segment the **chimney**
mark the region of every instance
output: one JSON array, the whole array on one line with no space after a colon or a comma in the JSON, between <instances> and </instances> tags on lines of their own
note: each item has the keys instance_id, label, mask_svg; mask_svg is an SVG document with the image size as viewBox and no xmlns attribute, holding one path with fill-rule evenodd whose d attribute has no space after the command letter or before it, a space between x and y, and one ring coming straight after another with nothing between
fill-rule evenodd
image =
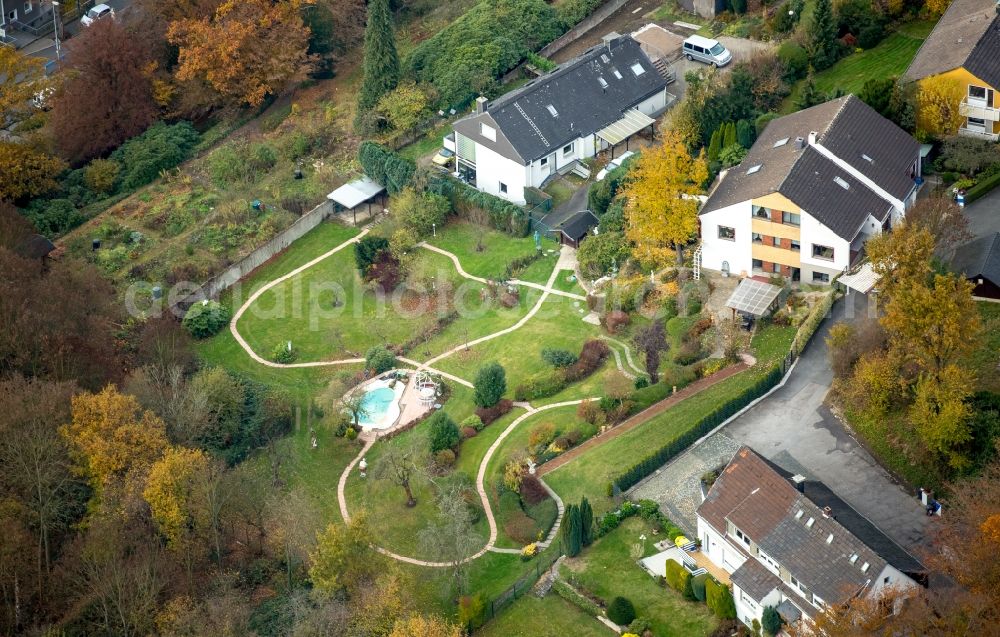
<instances>
[{"instance_id":1,"label":"chimney","mask_svg":"<svg viewBox=\"0 0 1000 637\"><path fill-rule=\"evenodd\" d=\"M486 113L488 109L488 99L482 96L481 96L476 99L476 113L481 114Z\"/></svg>"},{"instance_id":2,"label":"chimney","mask_svg":"<svg viewBox=\"0 0 1000 637\"><path fill-rule=\"evenodd\" d=\"M808 137L808 141L809 145L814 145L816 144L817 132L813 131L809 133Z\"/></svg>"},{"instance_id":3,"label":"chimney","mask_svg":"<svg viewBox=\"0 0 1000 637\"><path fill-rule=\"evenodd\" d=\"M797 491L804 494L804 483L806 479L802 474L796 474L791 479Z\"/></svg>"},{"instance_id":4,"label":"chimney","mask_svg":"<svg viewBox=\"0 0 1000 637\"><path fill-rule=\"evenodd\" d=\"M622 35L617 32L613 31L602 37L602 42L609 51L611 50L611 44Z\"/></svg>"},{"instance_id":5,"label":"chimney","mask_svg":"<svg viewBox=\"0 0 1000 637\"><path fill-rule=\"evenodd\" d=\"M795 138L795 147L797 150L801 150L805 148L806 142L805 144L805 139L800 136Z\"/></svg>"},{"instance_id":6,"label":"chimney","mask_svg":"<svg viewBox=\"0 0 1000 637\"><path fill-rule=\"evenodd\" d=\"M826 505L823 509L823 516L824 518L828 518L832 517L832 511L831 507L827 506Z\"/></svg>"}]
</instances>

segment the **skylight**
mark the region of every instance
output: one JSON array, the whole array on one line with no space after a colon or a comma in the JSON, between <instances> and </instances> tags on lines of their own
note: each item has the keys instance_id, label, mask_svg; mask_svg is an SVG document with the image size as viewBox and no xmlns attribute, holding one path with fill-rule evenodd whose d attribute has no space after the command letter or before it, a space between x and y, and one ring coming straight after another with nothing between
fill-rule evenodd
<instances>
[{"instance_id":1,"label":"skylight","mask_svg":"<svg viewBox=\"0 0 1000 637\"><path fill-rule=\"evenodd\" d=\"M606 80L602 77L598 77L598 81L602 88L607 88L608 84Z\"/></svg>"},{"instance_id":2,"label":"skylight","mask_svg":"<svg viewBox=\"0 0 1000 637\"><path fill-rule=\"evenodd\" d=\"M613 73L617 79L621 80L623 77L620 72L616 69L613 69Z\"/></svg>"},{"instance_id":3,"label":"skylight","mask_svg":"<svg viewBox=\"0 0 1000 637\"><path fill-rule=\"evenodd\" d=\"M635 76L638 77L645 73L645 70L640 63L635 63L630 67Z\"/></svg>"},{"instance_id":4,"label":"skylight","mask_svg":"<svg viewBox=\"0 0 1000 637\"><path fill-rule=\"evenodd\" d=\"M795 517L796 520L800 520L804 513L804 512L801 508L796 514Z\"/></svg>"},{"instance_id":5,"label":"skylight","mask_svg":"<svg viewBox=\"0 0 1000 637\"><path fill-rule=\"evenodd\" d=\"M834 182L841 187L846 190L850 189L850 185L845 180L838 176L834 176Z\"/></svg>"},{"instance_id":6,"label":"skylight","mask_svg":"<svg viewBox=\"0 0 1000 637\"><path fill-rule=\"evenodd\" d=\"M870 565L868 562L865 562L861 568L862 572L865 573L869 569Z\"/></svg>"},{"instance_id":7,"label":"skylight","mask_svg":"<svg viewBox=\"0 0 1000 637\"><path fill-rule=\"evenodd\" d=\"M855 554L852 554L849 560L849 563L853 565L854 564L855 564L859 557L858 554L854 553Z\"/></svg>"},{"instance_id":8,"label":"skylight","mask_svg":"<svg viewBox=\"0 0 1000 637\"><path fill-rule=\"evenodd\" d=\"M753 174L757 172L762 168L762 164L758 164L749 168L746 172L747 176Z\"/></svg>"},{"instance_id":9,"label":"skylight","mask_svg":"<svg viewBox=\"0 0 1000 637\"><path fill-rule=\"evenodd\" d=\"M831 532L831 534L829 534L826 540L827 545L828 544L832 544L833 538L834 540L834 536Z\"/></svg>"},{"instance_id":10,"label":"skylight","mask_svg":"<svg viewBox=\"0 0 1000 637\"><path fill-rule=\"evenodd\" d=\"M862 158L870 163L873 163L873 159L869 156L866 154L862 154Z\"/></svg>"},{"instance_id":11,"label":"skylight","mask_svg":"<svg viewBox=\"0 0 1000 637\"><path fill-rule=\"evenodd\" d=\"M610 58L605 54L602 54L601 57L602 62L606 64L610 62Z\"/></svg>"},{"instance_id":12,"label":"skylight","mask_svg":"<svg viewBox=\"0 0 1000 637\"><path fill-rule=\"evenodd\" d=\"M815 518L811 517L806 521L806 526L807 528L811 528L815 522Z\"/></svg>"},{"instance_id":13,"label":"skylight","mask_svg":"<svg viewBox=\"0 0 1000 637\"><path fill-rule=\"evenodd\" d=\"M548 104L546 108L553 117L558 117L558 112L552 104Z\"/></svg>"},{"instance_id":14,"label":"skylight","mask_svg":"<svg viewBox=\"0 0 1000 637\"><path fill-rule=\"evenodd\" d=\"M773 145L773 149L784 145L789 141L788 137L777 140Z\"/></svg>"}]
</instances>

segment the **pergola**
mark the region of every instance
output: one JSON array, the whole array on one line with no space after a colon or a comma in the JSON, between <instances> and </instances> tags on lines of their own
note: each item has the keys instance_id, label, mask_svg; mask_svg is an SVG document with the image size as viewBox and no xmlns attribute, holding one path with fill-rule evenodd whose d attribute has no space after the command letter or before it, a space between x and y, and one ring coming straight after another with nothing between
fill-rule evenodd
<instances>
[{"instance_id":1,"label":"pergola","mask_svg":"<svg viewBox=\"0 0 1000 637\"><path fill-rule=\"evenodd\" d=\"M783 288L751 278L744 278L728 300L726 306L732 309L734 316L736 312L748 314L758 318L763 316L770 312L782 289Z\"/></svg>"},{"instance_id":2,"label":"pergola","mask_svg":"<svg viewBox=\"0 0 1000 637\"><path fill-rule=\"evenodd\" d=\"M343 185L327 195L328 199L334 202L335 206L339 206L343 209L354 211L354 221L356 226L356 207L364 203L368 204L369 216L371 212L371 201L385 191L385 187L366 176Z\"/></svg>"},{"instance_id":3,"label":"pergola","mask_svg":"<svg viewBox=\"0 0 1000 637\"><path fill-rule=\"evenodd\" d=\"M875 273L870 263L865 263L854 273L841 276L836 282L843 284L847 288L848 292L852 289L866 295L871 289L875 287L880 279L879 275Z\"/></svg>"},{"instance_id":4,"label":"pergola","mask_svg":"<svg viewBox=\"0 0 1000 637\"><path fill-rule=\"evenodd\" d=\"M645 128L654 126L655 120L637 109L632 109L625 112L621 118L594 134L609 144L614 157L614 146L624 141L626 142L626 150L628 150L628 139Z\"/></svg>"}]
</instances>

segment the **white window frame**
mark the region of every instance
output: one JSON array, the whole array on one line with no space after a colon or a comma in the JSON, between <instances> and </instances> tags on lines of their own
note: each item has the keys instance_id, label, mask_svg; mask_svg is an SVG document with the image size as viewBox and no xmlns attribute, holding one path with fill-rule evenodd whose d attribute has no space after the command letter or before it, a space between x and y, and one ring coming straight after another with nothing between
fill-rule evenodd
<instances>
[{"instance_id":1,"label":"white window frame","mask_svg":"<svg viewBox=\"0 0 1000 637\"><path fill-rule=\"evenodd\" d=\"M800 252L801 250L801 242L798 240L790 239L790 245L789 249L793 251Z\"/></svg>"},{"instance_id":2,"label":"white window frame","mask_svg":"<svg viewBox=\"0 0 1000 637\"><path fill-rule=\"evenodd\" d=\"M562 151L563 157L566 157L573 154L575 150L575 142L571 142L571 143L563 147Z\"/></svg>"},{"instance_id":3,"label":"white window frame","mask_svg":"<svg viewBox=\"0 0 1000 637\"><path fill-rule=\"evenodd\" d=\"M812 249L811 254L812 258L818 259L826 261L834 261L836 253L834 247L818 244L812 243ZM817 253L817 248L825 250L829 250L831 256L824 256Z\"/></svg>"},{"instance_id":4,"label":"white window frame","mask_svg":"<svg viewBox=\"0 0 1000 637\"><path fill-rule=\"evenodd\" d=\"M737 527L734 527L735 531L735 536L740 540L746 545L749 546L751 545L751 541L749 537Z\"/></svg>"},{"instance_id":5,"label":"white window frame","mask_svg":"<svg viewBox=\"0 0 1000 637\"><path fill-rule=\"evenodd\" d=\"M776 575L780 575L780 565L764 551L758 547L757 552L761 563Z\"/></svg>"},{"instance_id":6,"label":"white window frame","mask_svg":"<svg viewBox=\"0 0 1000 637\"><path fill-rule=\"evenodd\" d=\"M718 225L718 238L721 240L732 241L736 241L736 229L733 227L721 225ZM727 230L730 236L723 236L723 230Z\"/></svg>"},{"instance_id":7,"label":"white window frame","mask_svg":"<svg viewBox=\"0 0 1000 637\"><path fill-rule=\"evenodd\" d=\"M992 89L985 87L972 84L969 84L967 88L967 94L969 103L978 106L989 106L992 101L991 99ZM972 92L974 88L982 91L982 97L974 96Z\"/></svg>"},{"instance_id":8,"label":"white window frame","mask_svg":"<svg viewBox=\"0 0 1000 637\"><path fill-rule=\"evenodd\" d=\"M801 214L786 211L782 211L782 222L784 225L788 225L797 227L801 225ZM798 220L794 221L792 219L793 217Z\"/></svg>"},{"instance_id":9,"label":"white window frame","mask_svg":"<svg viewBox=\"0 0 1000 637\"><path fill-rule=\"evenodd\" d=\"M505 183L501 182L499 182L499 192L506 194L508 191L508 187Z\"/></svg>"},{"instance_id":10,"label":"white window frame","mask_svg":"<svg viewBox=\"0 0 1000 637\"><path fill-rule=\"evenodd\" d=\"M549 163L548 162L549 159L547 155L546 157L542 157L540 160L540 166L545 166Z\"/></svg>"},{"instance_id":11,"label":"white window frame","mask_svg":"<svg viewBox=\"0 0 1000 637\"><path fill-rule=\"evenodd\" d=\"M755 611L758 609L758 605L755 600L754 600L741 589L740 591L741 595L741 601L752 610Z\"/></svg>"}]
</instances>

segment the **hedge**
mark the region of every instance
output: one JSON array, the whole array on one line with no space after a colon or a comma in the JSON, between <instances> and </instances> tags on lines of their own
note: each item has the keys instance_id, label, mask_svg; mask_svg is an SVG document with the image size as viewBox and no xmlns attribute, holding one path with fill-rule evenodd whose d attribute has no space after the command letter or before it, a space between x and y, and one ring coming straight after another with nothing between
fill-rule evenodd
<instances>
[{"instance_id":1,"label":"hedge","mask_svg":"<svg viewBox=\"0 0 1000 637\"><path fill-rule=\"evenodd\" d=\"M836 296L832 290L823 299L820 303L815 306L797 331L791 346L791 351L796 357L800 355L815 333L824 319L829 313L832 307Z\"/></svg>"},{"instance_id":2,"label":"hedge","mask_svg":"<svg viewBox=\"0 0 1000 637\"><path fill-rule=\"evenodd\" d=\"M1000 184L1000 172L979 179L977 183L966 191L965 198L965 203L968 204L983 196Z\"/></svg>"},{"instance_id":3,"label":"hedge","mask_svg":"<svg viewBox=\"0 0 1000 637\"><path fill-rule=\"evenodd\" d=\"M416 167L414 163L375 142L365 141L359 146L358 157L359 161L366 175L386 188L389 194L395 194L403 190L412 180Z\"/></svg>"},{"instance_id":4,"label":"hedge","mask_svg":"<svg viewBox=\"0 0 1000 637\"><path fill-rule=\"evenodd\" d=\"M568 583L560 579L556 579L553 583L552 589L562 598L576 606L585 612L594 616L598 616L602 615L602 610L597 604L587 597L579 593Z\"/></svg>"},{"instance_id":5,"label":"hedge","mask_svg":"<svg viewBox=\"0 0 1000 637\"><path fill-rule=\"evenodd\" d=\"M613 483L622 491L629 489L686 449L698 439L709 432L774 387L779 383L782 377L781 367L776 365L763 377L736 397L717 407L692 427L613 479Z\"/></svg>"},{"instance_id":6,"label":"hedge","mask_svg":"<svg viewBox=\"0 0 1000 637\"><path fill-rule=\"evenodd\" d=\"M436 175L429 180L427 190L447 197L451 200L454 210L460 215L466 214L469 208L476 208L486 213L493 228L520 238L527 235L530 227L529 217L520 206L490 194L478 190L450 176Z\"/></svg>"}]
</instances>

